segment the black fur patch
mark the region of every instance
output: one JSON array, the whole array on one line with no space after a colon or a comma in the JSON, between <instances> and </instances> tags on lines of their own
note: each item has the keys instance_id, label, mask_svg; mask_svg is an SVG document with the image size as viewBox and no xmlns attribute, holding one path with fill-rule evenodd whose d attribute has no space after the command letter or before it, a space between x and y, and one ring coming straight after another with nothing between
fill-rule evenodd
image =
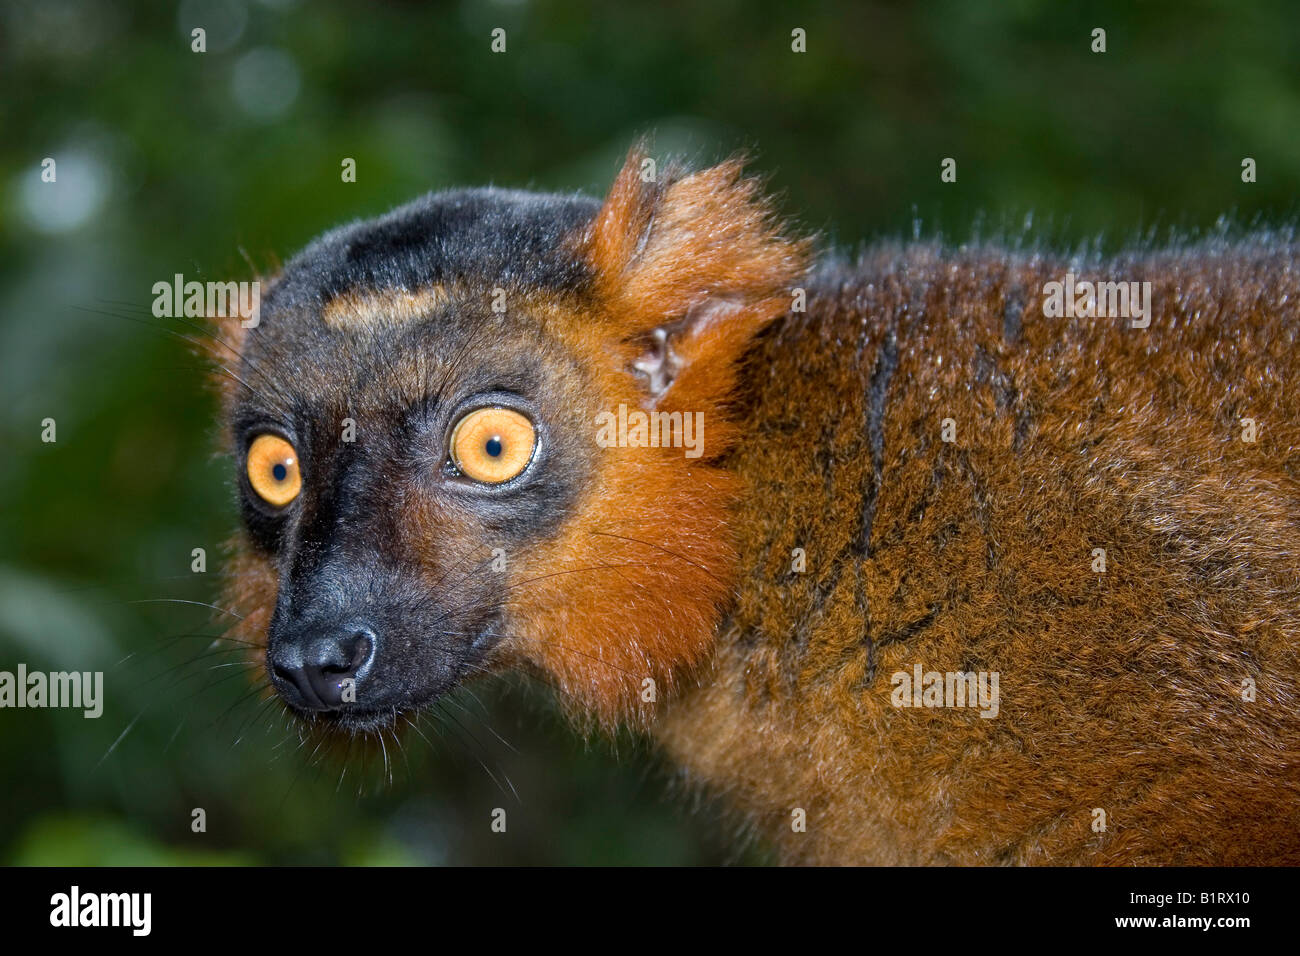
<instances>
[{"instance_id":1,"label":"black fur patch","mask_svg":"<svg viewBox=\"0 0 1300 956\"><path fill-rule=\"evenodd\" d=\"M489 188L448 191L426 195L379 218L336 228L315 240L289 262L281 279L267 292L265 307L312 310L349 289L419 288L428 284L461 281L519 286L554 292L578 292L586 286L591 278L587 266L564 247L564 240L592 219L600 205L597 200L579 195L542 194Z\"/></svg>"}]
</instances>

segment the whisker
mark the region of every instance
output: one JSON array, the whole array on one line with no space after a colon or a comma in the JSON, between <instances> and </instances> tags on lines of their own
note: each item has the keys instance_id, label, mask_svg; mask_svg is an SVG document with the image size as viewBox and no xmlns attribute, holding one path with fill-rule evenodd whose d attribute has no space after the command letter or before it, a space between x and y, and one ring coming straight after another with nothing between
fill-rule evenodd
<instances>
[{"instance_id":1,"label":"whisker","mask_svg":"<svg viewBox=\"0 0 1300 956\"><path fill-rule=\"evenodd\" d=\"M130 732L137 724L147 709L147 707L139 712L131 721L96 764L92 771L93 774L117 748Z\"/></svg>"},{"instance_id":2,"label":"whisker","mask_svg":"<svg viewBox=\"0 0 1300 956\"><path fill-rule=\"evenodd\" d=\"M142 681L139 686L143 688L161 678L165 677L205 659L224 653L243 653L237 648L221 648L216 650L203 653L170 666ZM182 675L170 685L173 689L197 677L201 677L206 672L202 670Z\"/></svg>"},{"instance_id":3,"label":"whisker","mask_svg":"<svg viewBox=\"0 0 1300 956\"><path fill-rule=\"evenodd\" d=\"M189 321L186 317L172 316L168 318L197 332L202 338L196 339L163 325L132 316L75 306L81 310L136 323L152 330L172 335L202 351L206 351L205 345L210 342L219 345L254 372L278 398L287 404L291 404L289 395L248 356L236 349L217 334L214 329ZM151 310L145 310L137 304L102 299L98 301L125 307L139 316L154 318ZM276 404L267 398L268 404Z\"/></svg>"},{"instance_id":4,"label":"whisker","mask_svg":"<svg viewBox=\"0 0 1300 956\"><path fill-rule=\"evenodd\" d=\"M573 652L594 662L600 663L630 677L639 678L643 675L620 667L599 657L594 656L575 646L566 644L552 638L544 642ZM488 632L490 636L500 640L507 640L511 639L509 635L502 635Z\"/></svg>"},{"instance_id":5,"label":"whisker","mask_svg":"<svg viewBox=\"0 0 1300 956\"><path fill-rule=\"evenodd\" d=\"M496 776L487 765L475 752L462 741L461 743L493 781L504 795L506 791ZM460 722L454 715L449 713L442 708L442 701L437 701L434 705L443 716L449 718L460 731L467 734L479 747L483 746ZM519 800L518 794L508 776L504 775L510 791Z\"/></svg>"},{"instance_id":6,"label":"whisker","mask_svg":"<svg viewBox=\"0 0 1300 956\"><path fill-rule=\"evenodd\" d=\"M215 635L202 632L186 632L157 639L160 645L164 645L187 639L205 639L210 640L213 647L222 642L253 648L261 647L253 643L224 635ZM130 653L112 665L113 670L141 654L156 653L161 649L155 645L138 649ZM224 649L230 651L239 650L238 646Z\"/></svg>"},{"instance_id":7,"label":"whisker","mask_svg":"<svg viewBox=\"0 0 1300 956\"><path fill-rule=\"evenodd\" d=\"M499 741L502 745L518 755L520 751L503 738L494 728L484 720L480 724ZM457 707L468 717L477 719L474 714L458 701L454 695L448 695L446 699L450 703Z\"/></svg>"},{"instance_id":8,"label":"whisker","mask_svg":"<svg viewBox=\"0 0 1300 956\"><path fill-rule=\"evenodd\" d=\"M591 535L609 537L643 545L652 548L686 563L704 572L724 587L729 587L727 584L702 565L672 550L657 544L639 538L599 531L591 531Z\"/></svg>"},{"instance_id":9,"label":"whisker","mask_svg":"<svg viewBox=\"0 0 1300 956\"><path fill-rule=\"evenodd\" d=\"M165 598L149 599L130 600L122 603L132 605L141 604L170 603L205 607L234 617L241 621L245 619L235 611L205 602L185 599Z\"/></svg>"}]
</instances>

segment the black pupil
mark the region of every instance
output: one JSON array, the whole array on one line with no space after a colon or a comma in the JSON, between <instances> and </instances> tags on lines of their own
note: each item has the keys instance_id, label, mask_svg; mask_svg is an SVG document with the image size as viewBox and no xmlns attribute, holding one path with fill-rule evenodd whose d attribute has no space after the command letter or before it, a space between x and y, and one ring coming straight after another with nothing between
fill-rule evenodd
<instances>
[{"instance_id":1,"label":"black pupil","mask_svg":"<svg viewBox=\"0 0 1300 956\"><path fill-rule=\"evenodd\" d=\"M495 458L501 455L503 448L501 439L495 435L487 441L485 448L488 455Z\"/></svg>"},{"instance_id":2,"label":"black pupil","mask_svg":"<svg viewBox=\"0 0 1300 956\"><path fill-rule=\"evenodd\" d=\"M276 463L272 469L272 474L276 481L284 481L287 477L288 471L286 465L282 463Z\"/></svg>"}]
</instances>

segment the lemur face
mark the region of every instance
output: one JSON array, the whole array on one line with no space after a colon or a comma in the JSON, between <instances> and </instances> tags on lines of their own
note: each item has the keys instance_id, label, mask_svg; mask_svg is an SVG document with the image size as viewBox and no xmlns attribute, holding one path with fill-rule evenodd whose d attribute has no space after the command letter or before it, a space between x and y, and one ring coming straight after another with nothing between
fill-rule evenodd
<instances>
[{"instance_id":1,"label":"lemur face","mask_svg":"<svg viewBox=\"0 0 1300 956\"><path fill-rule=\"evenodd\" d=\"M600 404L580 367L560 353L526 305L495 314L483 299L426 295L418 319L368 324L360 311L328 323L312 310L277 309L273 298L263 316L265 334L249 336L243 361L249 386L232 419L241 504L250 541L275 567L278 589L266 636L267 673L276 691L299 713L329 715L355 727L388 721L396 711L425 703L483 667L507 634L511 565L556 535L592 477L596 447L584 420Z\"/></svg>"},{"instance_id":2,"label":"lemur face","mask_svg":"<svg viewBox=\"0 0 1300 956\"><path fill-rule=\"evenodd\" d=\"M633 153L606 201L484 190L438 194L316 240L268 285L256 327L226 322L212 349L222 368L227 426L244 523L228 595L244 639L257 648L274 693L303 718L353 731L382 728L476 674L514 665L538 671L577 713L601 721L651 718L659 697L706 660L731 591L734 557L726 519L739 491L725 466L735 365L752 337L787 304L788 286L802 267L801 246L781 240L752 184L733 162L689 177L666 171L660 184L643 176L643 156ZM626 409L701 417L707 424L705 446L688 458L680 446L599 441L601 417Z\"/></svg>"}]
</instances>

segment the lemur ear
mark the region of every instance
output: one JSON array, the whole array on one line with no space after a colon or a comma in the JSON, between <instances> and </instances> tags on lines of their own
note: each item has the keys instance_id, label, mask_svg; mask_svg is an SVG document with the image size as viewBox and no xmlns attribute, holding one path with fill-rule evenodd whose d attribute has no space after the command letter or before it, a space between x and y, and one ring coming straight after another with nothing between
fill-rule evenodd
<instances>
[{"instance_id":1,"label":"lemur ear","mask_svg":"<svg viewBox=\"0 0 1300 956\"><path fill-rule=\"evenodd\" d=\"M683 407L692 402L708 402L730 391L732 365L759 330L791 305L793 289L806 267L808 241L785 238L758 181L743 174L743 159L736 158L691 174L674 164L658 168L639 143L629 154L602 207L582 237L582 251L596 275L607 324L618 340L636 349L628 368L643 381L646 404Z\"/></svg>"}]
</instances>

